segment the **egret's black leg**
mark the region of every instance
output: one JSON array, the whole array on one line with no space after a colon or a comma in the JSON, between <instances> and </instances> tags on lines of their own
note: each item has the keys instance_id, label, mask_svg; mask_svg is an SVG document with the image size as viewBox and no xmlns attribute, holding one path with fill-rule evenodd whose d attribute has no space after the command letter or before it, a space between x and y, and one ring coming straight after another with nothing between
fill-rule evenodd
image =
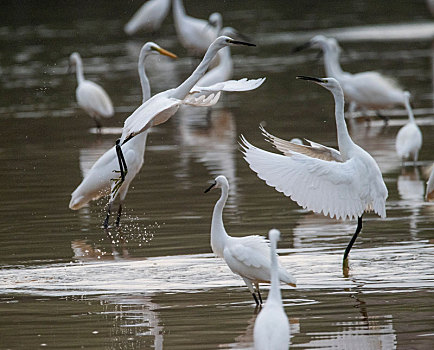
<instances>
[{"instance_id":1,"label":"egret's black leg","mask_svg":"<svg viewBox=\"0 0 434 350\"><path fill-rule=\"evenodd\" d=\"M360 232L362 228L362 216L358 217L358 224L355 232L345 251L343 260L344 266L344 267L348 265L348 261L347 261L349 253L353 245L356 240L358 235Z\"/></svg>"},{"instance_id":2,"label":"egret's black leg","mask_svg":"<svg viewBox=\"0 0 434 350\"><path fill-rule=\"evenodd\" d=\"M125 176L127 172L128 171L126 162L124 158L122 150L120 144L120 139L116 140L116 151L118 159L120 170L120 171L122 182L125 180Z\"/></svg>"},{"instance_id":3,"label":"egret's black leg","mask_svg":"<svg viewBox=\"0 0 434 350\"><path fill-rule=\"evenodd\" d=\"M259 288L257 291L260 303L261 304L263 304L263 302L260 291L259 292Z\"/></svg>"},{"instance_id":4,"label":"egret's black leg","mask_svg":"<svg viewBox=\"0 0 434 350\"><path fill-rule=\"evenodd\" d=\"M257 298L255 293L252 293L252 294L257 306L261 305L260 304L258 300L258 298Z\"/></svg>"},{"instance_id":5,"label":"egret's black leg","mask_svg":"<svg viewBox=\"0 0 434 350\"><path fill-rule=\"evenodd\" d=\"M92 118L95 120L97 131L98 134L101 134L102 125L99 119L95 117L96 118Z\"/></svg>"},{"instance_id":6,"label":"egret's black leg","mask_svg":"<svg viewBox=\"0 0 434 350\"><path fill-rule=\"evenodd\" d=\"M376 115L381 119L383 120L385 125L387 125L389 120L389 117L387 116L382 115L379 111L376 111Z\"/></svg>"},{"instance_id":7,"label":"egret's black leg","mask_svg":"<svg viewBox=\"0 0 434 350\"><path fill-rule=\"evenodd\" d=\"M110 201L107 205L107 214L103 224L103 226L106 230L108 228L109 220L111 213L111 208L112 202Z\"/></svg>"},{"instance_id":8,"label":"egret's black leg","mask_svg":"<svg viewBox=\"0 0 434 350\"><path fill-rule=\"evenodd\" d=\"M122 201L119 205L118 211L117 214L116 225L118 228L120 224L120 220L122 212Z\"/></svg>"}]
</instances>

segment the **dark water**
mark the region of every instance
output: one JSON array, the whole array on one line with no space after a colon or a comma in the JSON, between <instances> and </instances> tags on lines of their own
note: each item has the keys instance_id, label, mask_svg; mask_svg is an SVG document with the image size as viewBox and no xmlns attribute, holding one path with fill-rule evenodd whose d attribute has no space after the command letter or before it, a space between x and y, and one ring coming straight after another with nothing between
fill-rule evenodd
<instances>
[{"instance_id":1,"label":"dark water","mask_svg":"<svg viewBox=\"0 0 434 350\"><path fill-rule=\"evenodd\" d=\"M127 37L121 29L141 2L4 2L0 15L0 163L2 214L0 225L0 349L33 349L41 347L56 349L239 349L252 347L252 331L256 315L253 302L241 279L233 275L222 261L212 256L209 244L209 225L217 193L202 194L213 177L225 173L232 187L223 218L230 235L266 234L272 226L283 231L279 248L283 263L297 278L297 289L282 287L285 309L291 324L291 347L303 349L431 349L434 343L433 289L434 285L434 206L423 201L427 168L434 161L433 64L432 38L434 26L424 1L290 1L229 1L210 3L185 0L187 12L205 19L213 11L221 11L225 25L236 27L258 44L258 48L233 48L234 78L267 76L265 84L254 92L225 95L213 110L182 108L169 122L153 129L148 138L144 167L133 182L128 195L121 230L111 229L113 244L101 227L106 200L101 200L76 212L68 209L70 195L95 160L113 144L126 117L138 106L141 92L135 66L141 45L150 39L181 56L176 62L163 58L149 59L147 70L154 93L179 85L197 64L178 43L170 14L159 34ZM387 128L379 121L352 124L351 137L377 159L388 188L387 220L366 214L364 229L352 251L350 276L342 276L341 256L356 222L341 222L306 212L255 177L242 158L237 141L241 133L257 146L267 148L257 125L265 121L270 132L283 138L302 137L336 147L332 96L326 91L293 78L299 74L323 76L323 64L313 50L294 55L289 52L296 45L311 37L315 32L337 36L343 47L343 69L353 72L376 69L392 77L412 93L415 110L425 140L417 167L402 167L394 149L395 135L407 116L397 109ZM102 84L113 100L116 116L106 121L102 136L95 135L92 120L76 106L74 74L66 74L69 53L79 51L83 57L86 78Z\"/></svg>"}]
</instances>

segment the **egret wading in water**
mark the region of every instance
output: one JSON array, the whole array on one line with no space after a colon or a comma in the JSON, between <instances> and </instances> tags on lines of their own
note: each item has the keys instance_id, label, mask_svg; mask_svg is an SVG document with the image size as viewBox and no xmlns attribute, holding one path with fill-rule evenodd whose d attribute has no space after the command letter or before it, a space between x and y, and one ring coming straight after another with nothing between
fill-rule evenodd
<instances>
[{"instance_id":1,"label":"egret wading in water","mask_svg":"<svg viewBox=\"0 0 434 350\"><path fill-rule=\"evenodd\" d=\"M173 0L172 8L175 27L178 38L183 47L190 51L194 55L200 56L204 54L213 41L218 37L222 27L222 22L223 22L221 14L216 12L210 15L208 21L192 17L187 15L183 4L181 0Z\"/></svg>"},{"instance_id":2,"label":"egret wading in water","mask_svg":"<svg viewBox=\"0 0 434 350\"><path fill-rule=\"evenodd\" d=\"M69 204L70 209L76 210L81 208L92 200L96 200L106 195L110 194L110 198L107 206L107 215L103 224L106 229L108 227L112 204L116 198L118 193L120 198L119 208L117 214L116 225L119 226L122 210L122 206L131 182L142 167L147 136L147 132L144 132L132 140L123 147L124 156L124 160L128 163L129 171L126 175L125 180L119 187L116 182L112 181L113 171L116 167L118 163L118 156L115 146L111 148L100 157L94 164L79 186L71 195L71 200ZM169 52L152 42L148 42L142 47L139 58L138 65L138 69L142 91L142 104L151 97L150 85L145 70L145 62L147 57L152 54L161 54L173 58L177 56ZM110 191L116 186L118 186L118 191Z\"/></svg>"},{"instance_id":3,"label":"egret wading in water","mask_svg":"<svg viewBox=\"0 0 434 350\"><path fill-rule=\"evenodd\" d=\"M268 297L264 307L260 312L256 319L254 327L254 350L287 350L289 347L290 333L290 327L288 319L284 310L281 295L279 278L278 274L277 247L277 243L280 239L280 231L273 229L269 231L271 270L271 284Z\"/></svg>"},{"instance_id":4,"label":"egret wading in water","mask_svg":"<svg viewBox=\"0 0 434 350\"><path fill-rule=\"evenodd\" d=\"M211 225L211 246L212 250L216 255L224 260L232 272L240 276L244 281L258 306L262 304L262 299L259 287L259 283L270 283L271 277L271 263L269 242L263 237L258 235L254 235L242 237L232 237L228 235L225 229L222 216L224 207L228 198L229 184L225 176L221 175L215 178L215 182L205 190L205 194L212 189L221 189L221 195L214 208ZM295 287L296 281L294 277L277 262L277 271L278 275L277 280ZM253 286L254 284L258 295L256 296Z\"/></svg>"},{"instance_id":5,"label":"egret wading in water","mask_svg":"<svg viewBox=\"0 0 434 350\"><path fill-rule=\"evenodd\" d=\"M405 91L405 103L408 114L409 120L407 124L405 125L398 131L395 144L397 153L401 160L412 159L415 164L418 160L418 156L422 143L422 134L417 124L416 123L412 109L410 105L410 93Z\"/></svg>"},{"instance_id":6,"label":"egret wading in water","mask_svg":"<svg viewBox=\"0 0 434 350\"><path fill-rule=\"evenodd\" d=\"M160 27L165 18L166 18L170 8L171 0L148 0L139 8L133 16L124 27L125 34L132 35L138 31L143 30L149 32L156 32Z\"/></svg>"},{"instance_id":7,"label":"egret wading in water","mask_svg":"<svg viewBox=\"0 0 434 350\"><path fill-rule=\"evenodd\" d=\"M263 83L265 78L249 80L248 79L232 80L215 84L207 87L200 87L195 85L205 73L211 61L219 50L227 46L257 46L250 43L235 40L226 36L220 36L210 45L204 57L201 62L190 76L178 87L161 92L153 96L139 107L125 120L122 135L120 139L116 141L116 149L118 154L120 170L120 177L113 191L117 191L124 180L127 169L127 165L123 158L121 146L126 142L135 136L146 131L151 127L165 122L176 113L180 105L204 106L205 107L214 105L218 101L221 91L247 91L255 89Z\"/></svg>"},{"instance_id":8,"label":"egret wading in water","mask_svg":"<svg viewBox=\"0 0 434 350\"><path fill-rule=\"evenodd\" d=\"M101 119L112 117L114 114L114 110L111 99L103 88L97 84L84 78L83 67L81 56L76 51L70 55L69 62L69 71L71 71L72 67L75 67L77 80L78 85L76 89L76 98L79 106L89 114L95 121L98 131L101 129Z\"/></svg>"},{"instance_id":9,"label":"egret wading in water","mask_svg":"<svg viewBox=\"0 0 434 350\"><path fill-rule=\"evenodd\" d=\"M391 108L397 105L405 107L405 95L403 90L390 78L384 76L377 72L373 71L362 72L353 74L342 70L339 60L341 50L335 38L328 38L322 35L317 35L308 42L296 48L292 51L296 52L309 47L319 48L323 51L326 76L335 78L340 84L344 92L345 98L349 104L349 113L351 118L354 111L358 109L365 110L373 110L377 111L377 115L387 122L387 118L383 117L378 110Z\"/></svg>"},{"instance_id":10,"label":"egret wading in water","mask_svg":"<svg viewBox=\"0 0 434 350\"><path fill-rule=\"evenodd\" d=\"M386 217L385 203L388 193L379 168L375 160L364 150L353 142L348 132L344 116L344 96L339 82L333 78L324 79L301 76L296 78L312 81L332 92L335 100L335 114L339 151L310 141L310 146L296 144L277 138L262 129L264 134L268 139L283 155L268 152L252 145L241 135L242 151L245 159L253 171L270 186L283 193L304 208L340 219L347 219L358 218L357 228L344 253L344 269L348 269L348 255L356 239L362 228L362 216L364 212L372 210L382 218Z\"/></svg>"}]
</instances>

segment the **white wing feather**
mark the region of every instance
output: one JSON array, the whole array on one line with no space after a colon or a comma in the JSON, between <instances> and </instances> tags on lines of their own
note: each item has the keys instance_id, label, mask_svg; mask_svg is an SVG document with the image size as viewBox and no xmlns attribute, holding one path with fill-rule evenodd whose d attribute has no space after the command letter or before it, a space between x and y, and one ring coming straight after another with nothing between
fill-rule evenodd
<instances>
[{"instance_id":1,"label":"white wing feather","mask_svg":"<svg viewBox=\"0 0 434 350\"><path fill-rule=\"evenodd\" d=\"M198 86L194 86L190 92L190 93L213 92L223 91L234 92L248 91L253 90L257 88L263 84L266 78L252 79L243 78L239 80L230 80L222 82L217 83L210 86L202 87Z\"/></svg>"}]
</instances>

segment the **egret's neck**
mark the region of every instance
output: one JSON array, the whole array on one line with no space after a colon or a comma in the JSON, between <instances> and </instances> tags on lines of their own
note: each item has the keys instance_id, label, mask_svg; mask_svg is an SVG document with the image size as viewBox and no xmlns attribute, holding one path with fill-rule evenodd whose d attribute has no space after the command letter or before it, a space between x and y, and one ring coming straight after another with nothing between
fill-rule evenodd
<instances>
[{"instance_id":1,"label":"egret's neck","mask_svg":"<svg viewBox=\"0 0 434 350\"><path fill-rule=\"evenodd\" d=\"M82 60L78 58L77 60L76 58L76 75L78 84L82 83L84 80L84 76Z\"/></svg>"},{"instance_id":2,"label":"egret's neck","mask_svg":"<svg viewBox=\"0 0 434 350\"><path fill-rule=\"evenodd\" d=\"M142 104L148 100L151 96L150 84L145 71L145 60L147 56L144 52L140 52L140 54L138 64L138 69L142 91Z\"/></svg>"},{"instance_id":3,"label":"egret's neck","mask_svg":"<svg viewBox=\"0 0 434 350\"><path fill-rule=\"evenodd\" d=\"M211 246L214 253L220 257L223 257L223 252L226 240L227 240L228 236L224 227L223 218L223 209L227 200L228 196L228 187L222 187L221 192L221 196L215 205L213 212L211 227Z\"/></svg>"},{"instance_id":4,"label":"egret's neck","mask_svg":"<svg viewBox=\"0 0 434 350\"><path fill-rule=\"evenodd\" d=\"M414 116L410 103L410 97L406 95L405 98L405 106L408 114L409 120L410 122L415 123L415 119Z\"/></svg>"},{"instance_id":5,"label":"egret's neck","mask_svg":"<svg viewBox=\"0 0 434 350\"><path fill-rule=\"evenodd\" d=\"M189 92L197 82L205 73L209 66L212 60L218 51L221 47L220 45L216 45L215 43L211 44L201 62L194 71L189 78L188 78L179 86L175 89L172 95L173 98L176 98L181 100L185 98Z\"/></svg>"},{"instance_id":6,"label":"egret's neck","mask_svg":"<svg viewBox=\"0 0 434 350\"><path fill-rule=\"evenodd\" d=\"M173 0L173 7L174 17L175 21L180 19L181 18L186 16L185 9L183 5L182 0Z\"/></svg>"},{"instance_id":7,"label":"egret's neck","mask_svg":"<svg viewBox=\"0 0 434 350\"><path fill-rule=\"evenodd\" d=\"M280 282L278 274L278 265L276 252L277 248L277 242L273 239L270 244L271 244L270 251L271 249L271 285L269 294L268 299L268 301L271 301L276 302L281 304L282 303L280 287Z\"/></svg>"},{"instance_id":8,"label":"egret's neck","mask_svg":"<svg viewBox=\"0 0 434 350\"><path fill-rule=\"evenodd\" d=\"M351 149L354 144L349 134L345 120L344 113L344 97L342 89L337 90L332 92L334 96L335 102L335 115L337 131L338 144L340 152L344 160L348 159L349 155L348 153Z\"/></svg>"},{"instance_id":9,"label":"egret's neck","mask_svg":"<svg viewBox=\"0 0 434 350\"><path fill-rule=\"evenodd\" d=\"M324 61L325 69L327 77L332 77L339 80L344 74L339 62L339 55L335 52L333 52L330 48L326 47L323 48L324 56Z\"/></svg>"}]
</instances>

